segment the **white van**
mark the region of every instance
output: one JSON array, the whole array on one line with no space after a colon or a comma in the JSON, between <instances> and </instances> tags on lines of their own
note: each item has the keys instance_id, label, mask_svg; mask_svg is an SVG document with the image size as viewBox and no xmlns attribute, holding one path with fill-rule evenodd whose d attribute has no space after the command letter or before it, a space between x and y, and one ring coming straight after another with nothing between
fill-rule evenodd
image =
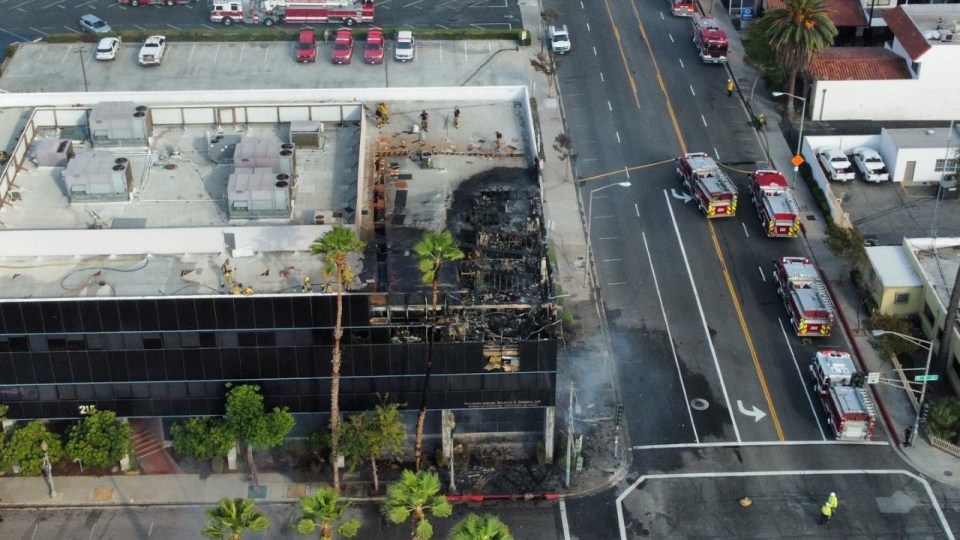
<instances>
[{"instance_id":1,"label":"white van","mask_svg":"<svg viewBox=\"0 0 960 540\"><path fill-rule=\"evenodd\" d=\"M395 60L403 62L414 60L415 54L415 42L411 31L398 31L394 52Z\"/></svg>"},{"instance_id":2,"label":"white van","mask_svg":"<svg viewBox=\"0 0 960 540\"><path fill-rule=\"evenodd\" d=\"M547 33L551 51L557 54L565 54L571 50L571 44L568 31L565 25L559 26L549 26Z\"/></svg>"}]
</instances>

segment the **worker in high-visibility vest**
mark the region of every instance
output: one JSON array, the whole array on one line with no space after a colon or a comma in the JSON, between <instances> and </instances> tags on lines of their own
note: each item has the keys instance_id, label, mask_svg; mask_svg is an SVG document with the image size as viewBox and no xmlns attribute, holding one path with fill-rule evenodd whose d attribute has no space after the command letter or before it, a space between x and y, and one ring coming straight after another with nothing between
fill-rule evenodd
<instances>
[{"instance_id":1,"label":"worker in high-visibility vest","mask_svg":"<svg viewBox=\"0 0 960 540\"><path fill-rule=\"evenodd\" d=\"M827 503L831 508L831 516L836 514L838 507L838 499L835 492L831 492L828 499Z\"/></svg>"},{"instance_id":2,"label":"worker in high-visibility vest","mask_svg":"<svg viewBox=\"0 0 960 540\"><path fill-rule=\"evenodd\" d=\"M832 516L832 508L829 503L830 502L825 502L821 509L821 515L819 523L821 525L828 523Z\"/></svg>"}]
</instances>

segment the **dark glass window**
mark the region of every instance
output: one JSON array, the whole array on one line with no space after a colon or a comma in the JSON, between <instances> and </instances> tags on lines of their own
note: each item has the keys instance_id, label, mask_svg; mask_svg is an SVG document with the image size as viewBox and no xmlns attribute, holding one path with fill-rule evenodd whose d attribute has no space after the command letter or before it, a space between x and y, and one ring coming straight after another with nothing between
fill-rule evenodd
<instances>
[{"instance_id":1,"label":"dark glass window","mask_svg":"<svg viewBox=\"0 0 960 540\"><path fill-rule=\"evenodd\" d=\"M30 384L36 382L36 376L33 367L33 362L29 355L21 354L14 356L14 366L16 373L16 383L23 384Z\"/></svg>"},{"instance_id":2,"label":"dark glass window","mask_svg":"<svg viewBox=\"0 0 960 540\"><path fill-rule=\"evenodd\" d=\"M235 298L234 303L238 329L251 329L255 327L255 320L252 308L252 303L249 298Z\"/></svg>"},{"instance_id":3,"label":"dark glass window","mask_svg":"<svg viewBox=\"0 0 960 540\"><path fill-rule=\"evenodd\" d=\"M70 335L66 337L67 345L67 350L74 351L80 351L88 349L86 339L83 335Z\"/></svg>"},{"instance_id":4,"label":"dark glass window","mask_svg":"<svg viewBox=\"0 0 960 540\"><path fill-rule=\"evenodd\" d=\"M239 346L238 339L238 332L232 331L217 332L218 346L224 348L234 348Z\"/></svg>"},{"instance_id":5,"label":"dark glass window","mask_svg":"<svg viewBox=\"0 0 960 540\"><path fill-rule=\"evenodd\" d=\"M240 347L257 347L257 336L255 332L238 332L238 342Z\"/></svg>"},{"instance_id":6,"label":"dark glass window","mask_svg":"<svg viewBox=\"0 0 960 540\"><path fill-rule=\"evenodd\" d=\"M142 350L144 347L142 338L141 334L135 333L123 333L123 350Z\"/></svg>"},{"instance_id":7,"label":"dark glass window","mask_svg":"<svg viewBox=\"0 0 960 540\"><path fill-rule=\"evenodd\" d=\"M236 329L236 319L234 311L234 304L232 298L217 298L214 302L216 318L217 322L216 327L220 329Z\"/></svg>"},{"instance_id":8,"label":"dark glass window","mask_svg":"<svg viewBox=\"0 0 960 540\"><path fill-rule=\"evenodd\" d=\"M166 349L177 349L181 348L181 338L179 333L175 332L165 332L161 334L165 350Z\"/></svg>"},{"instance_id":9,"label":"dark glass window","mask_svg":"<svg viewBox=\"0 0 960 540\"><path fill-rule=\"evenodd\" d=\"M193 330L197 329L197 319L193 298L179 298L175 300L177 308L177 313L180 329L185 330Z\"/></svg>"},{"instance_id":10,"label":"dark glass window","mask_svg":"<svg viewBox=\"0 0 960 540\"><path fill-rule=\"evenodd\" d=\"M39 306L39 303L35 302L20 303L25 325L25 331L28 333L40 333L44 332L44 329L42 317Z\"/></svg>"},{"instance_id":11,"label":"dark glass window","mask_svg":"<svg viewBox=\"0 0 960 540\"><path fill-rule=\"evenodd\" d=\"M11 303L0 303L0 333L11 333L26 332L20 307L20 303L9 302Z\"/></svg>"},{"instance_id":12,"label":"dark glass window","mask_svg":"<svg viewBox=\"0 0 960 540\"><path fill-rule=\"evenodd\" d=\"M273 306L274 328L289 328L293 326L293 317L290 297L277 297L272 299Z\"/></svg>"},{"instance_id":13,"label":"dark glass window","mask_svg":"<svg viewBox=\"0 0 960 540\"><path fill-rule=\"evenodd\" d=\"M183 380L185 376L182 358L180 356L178 351L167 351L165 355L164 362L166 368L168 380Z\"/></svg>"},{"instance_id":14,"label":"dark glass window","mask_svg":"<svg viewBox=\"0 0 960 540\"><path fill-rule=\"evenodd\" d=\"M102 350L104 347L103 340L103 336L100 334L88 334L86 337L86 345L88 350Z\"/></svg>"},{"instance_id":15,"label":"dark glass window","mask_svg":"<svg viewBox=\"0 0 960 540\"><path fill-rule=\"evenodd\" d=\"M102 326L100 316L98 301L80 301L78 304L80 312L80 317L83 331L90 332L98 332L102 331Z\"/></svg>"},{"instance_id":16,"label":"dark glass window","mask_svg":"<svg viewBox=\"0 0 960 540\"><path fill-rule=\"evenodd\" d=\"M201 359L203 374L200 378L211 379L222 379L223 375L222 368L220 364L220 351L216 349L206 349L201 351Z\"/></svg>"},{"instance_id":17,"label":"dark glass window","mask_svg":"<svg viewBox=\"0 0 960 540\"><path fill-rule=\"evenodd\" d=\"M274 328L273 305L273 299L269 298L252 298L252 307L254 314L255 323L257 328Z\"/></svg>"},{"instance_id":18,"label":"dark glass window","mask_svg":"<svg viewBox=\"0 0 960 540\"><path fill-rule=\"evenodd\" d=\"M120 330L121 328L119 317L117 310L117 302L109 300L96 301L99 308L101 321L103 326L103 330L109 332L114 332Z\"/></svg>"},{"instance_id":19,"label":"dark glass window","mask_svg":"<svg viewBox=\"0 0 960 540\"><path fill-rule=\"evenodd\" d=\"M257 333L257 346L262 347L274 347L276 344L276 337L273 331L262 331Z\"/></svg>"},{"instance_id":20,"label":"dark glass window","mask_svg":"<svg viewBox=\"0 0 960 540\"><path fill-rule=\"evenodd\" d=\"M185 379L190 380L203 380L203 368L201 360L201 353L206 352L199 349L192 350L183 350L183 361L185 373Z\"/></svg>"},{"instance_id":21,"label":"dark glass window","mask_svg":"<svg viewBox=\"0 0 960 540\"><path fill-rule=\"evenodd\" d=\"M72 385L57 385L56 387L58 396L60 400L76 400L76 388Z\"/></svg>"},{"instance_id":22,"label":"dark glass window","mask_svg":"<svg viewBox=\"0 0 960 540\"><path fill-rule=\"evenodd\" d=\"M144 331L156 331L160 329L157 307L155 301L151 299L136 300L136 302L140 323L140 329Z\"/></svg>"},{"instance_id":23,"label":"dark glass window","mask_svg":"<svg viewBox=\"0 0 960 540\"><path fill-rule=\"evenodd\" d=\"M200 347L200 340L199 333L195 332L182 332L181 335L181 348L196 348Z\"/></svg>"},{"instance_id":24,"label":"dark glass window","mask_svg":"<svg viewBox=\"0 0 960 540\"><path fill-rule=\"evenodd\" d=\"M59 333L64 331L63 326L63 321L61 317L59 306L59 302L39 302L40 310L44 323L44 328L47 333Z\"/></svg>"},{"instance_id":25,"label":"dark glass window","mask_svg":"<svg viewBox=\"0 0 960 540\"><path fill-rule=\"evenodd\" d=\"M207 348L212 348L217 346L216 334L213 332L200 332L199 336L200 346Z\"/></svg>"},{"instance_id":26,"label":"dark glass window","mask_svg":"<svg viewBox=\"0 0 960 540\"><path fill-rule=\"evenodd\" d=\"M132 300L118 301L118 310L120 317L121 328L125 331L139 331L141 328L137 306L137 302Z\"/></svg>"},{"instance_id":27,"label":"dark glass window","mask_svg":"<svg viewBox=\"0 0 960 540\"><path fill-rule=\"evenodd\" d=\"M125 348L123 337L123 335L118 333L110 333L105 335L106 341L106 349L108 350L115 351L124 350Z\"/></svg>"},{"instance_id":28,"label":"dark glass window","mask_svg":"<svg viewBox=\"0 0 960 540\"><path fill-rule=\"evenodd\" d=\"M110 380L114 382L129 382L129 376L126 356L127 356L125 352L119 351L117 352L108 352L108 360L110 376ZM98 374L95 376L97 380L104 380L103 374Z\"/></svg>"},{"instance_id":29,"label":"dark glass window","mask_svg":"<svg viewBox=\"0 0 960 540\"><path fill-rule=\"evenodd\" d=\"M144 349L154 350L163 348L163 343L159 333L145 333L142 335L143 345Z\"/></svg>"},{"instance_id":30,"label":"dark glass window","mask_svg":"<svg viewBox=\"0 0 960 540\"><path fill-rule=\"evenodd\" d=\"M65 337L57 336L59 337L47 337L47 347L49 351L67 351L67 341Z\"/></svg>"},{"instance_id":31,"label":"dark glass window","mask_svg":"<svg viewBox=\"0 0 960 540\"><path fill-rule=\"evenodd\" d=\"M171 298L172 299L164 299L156 301L158 317L161 330L179 330L176 306L176 300Z\"/></svg>"},{"instance_id":32,"label":"dark glass window","mask_svg":"<svg viewBox=\"0 0 960 540\"><path fill-rule=\"evenodd\" d=\"M291 298L292 302L291 301L292 306L291 310L293 315L294 325L299 328L309 328L315 326L313 321L310 298L306 296L296 296Z\"/></svg>"},{"instance_id":33,"label":"dark glass window","mask_svg":"<svg viewBox=\"0 0 960 540\"><path fill-rule=\"evenodd\" d=\"M201 299L199 298L194 301L198 324L199 329L212 329L217 328L217 318L213 299Z\"/></svg>"},{"instance_id":34,"label":"dark glass window","mask_svg":"<svg viewBox=\"0 0 960 540\"><path fill-rule=\"evenodd\" d=\"M29 352L30 350L29 339L25 336L10 336L8 339L10 347L10 352Z\"/></svg>"},{"instance_id":35,"label":"dark glass window","mask_svg":"<svg viewBox=\"0 0 960 540\"><path fill-rule=\"evenodd\" d=\"M57 382L54 373L53 367L51 362L56 361L60 363L68 363L67 354L61 353L52 355L41 354L33 355L32 359L37 382L40 383L48 383ZM51 357L57 358L53 361Z\"/></svg>"}]
</instances>

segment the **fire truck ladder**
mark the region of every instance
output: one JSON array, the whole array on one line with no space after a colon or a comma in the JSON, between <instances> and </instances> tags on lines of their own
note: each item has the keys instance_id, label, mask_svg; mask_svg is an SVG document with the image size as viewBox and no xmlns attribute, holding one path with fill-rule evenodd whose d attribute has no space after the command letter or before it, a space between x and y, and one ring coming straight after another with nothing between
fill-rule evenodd
<instances>
[{"instance_id":1,"label":"fire truck ladder","mask_svg":"<svg viewBox=\"0 0 960 540\"><path fill-rule=\"evenodd\" d=\"M822 280L817 280L814 285L814 287L823 304L826 309L832 313L836 313L832 300Z\"/></svg>"}]
</instances>

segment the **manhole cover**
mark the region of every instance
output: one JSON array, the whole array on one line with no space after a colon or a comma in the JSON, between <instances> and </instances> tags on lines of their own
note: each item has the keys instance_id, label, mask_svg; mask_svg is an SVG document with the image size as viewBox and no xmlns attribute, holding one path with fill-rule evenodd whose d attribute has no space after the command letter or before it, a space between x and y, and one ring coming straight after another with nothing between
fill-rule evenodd
<instances>
[{"instance_id":1,"label":"manhole cover","mask_svg":"<svg viewBox=\"0 0 960 540\"><path fill-rule=\"evenodd\" d=\"M948 471L944 471L944 475L948 477L951 477L953 475L952 471L946 470Z\"/></svg>"},{"instance_id":2,"label":"manhole cover","mask_svg":"<svg viewBox=\"0 0 960 540\"><path fill-rule=\"evenodd\" d=\"M165 164L163 168L166 170L172 170L177 168L177 165L173 163L167 163L169 164Z\"/></svg>"},{"instance_id":3,"label":"manhole cover","mask_svg":"<svg viewBox=\"0 0 960 540\"><path fill-rule=\"evenodd\" d=\"M695 399L691 400L690 404L693 409L700 411L706 410L709 406L709 402L705 400L700 398Z\"/></svg>"}]
</instances>

